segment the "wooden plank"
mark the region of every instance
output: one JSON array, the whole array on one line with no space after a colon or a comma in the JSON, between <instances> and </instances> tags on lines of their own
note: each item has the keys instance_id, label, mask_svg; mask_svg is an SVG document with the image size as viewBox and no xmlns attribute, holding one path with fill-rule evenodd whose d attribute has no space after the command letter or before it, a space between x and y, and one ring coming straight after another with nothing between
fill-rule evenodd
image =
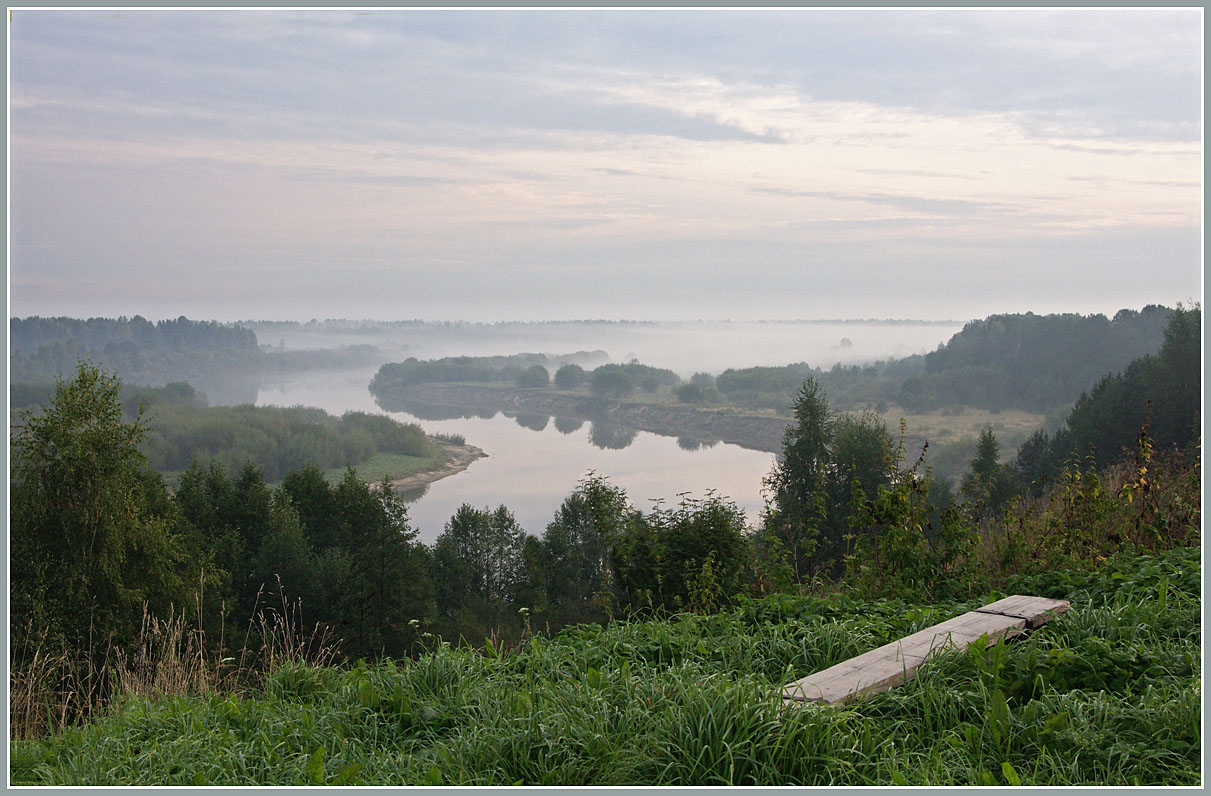
<instances>
[{"instance_id":1,"label":"wooden plank","mask_svg":"<svg viewBox=\"0 0 1211 796\"><path fill-rule=\"evenodd\" d=\"M828 704L839 704L854 698L886 690L913 679L917 671L934 651L949 648L963 649L985 635L990 645L1003 638L1018 634L1027 628L1035 627L1069 608L1068 602L1015 595L930 627L783 686L782 699L789 702L813 701Z\"/></svg>"},{"instance_id":2,"label":"wooden plank","mask_svg":"<svg viewBox=\"0 0 1211 796\"><path fill-rule=\"evenodd\" d=\"M1032 629L1041 625L1054 616L1067 612L1070 606L1068 601L1022 595L1012 595L980 608L975 611L1023 617L1027 622L1027 627Z\"/></svg>"}]
</instances>

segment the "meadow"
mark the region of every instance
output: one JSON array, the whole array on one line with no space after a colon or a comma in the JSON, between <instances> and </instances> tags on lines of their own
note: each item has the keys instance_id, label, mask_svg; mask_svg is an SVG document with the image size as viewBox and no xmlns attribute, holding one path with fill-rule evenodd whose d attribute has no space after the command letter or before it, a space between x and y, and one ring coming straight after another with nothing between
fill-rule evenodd
<instances>
[{"instance_id":1,"label":"meadow","mask_svg":"<svg viewBox=\"0 0 1211 796\"><path fill-rule=\"evenodd\" d=\"M780 685L989 601L1000 591L970 601L923 604L898 600L859 601L844 595L750 597L715 615L680 614L568 627L553 637L531 631L515 646L488 639L473 645L431 638L420 623L411 626L417 657L334 667L267 633L271 654L260 676L232 686L235 662L205 662L183 686L161 693L172 678L127 672L125 696L103 717L38 740L10 743L13 785L1046 785L1194 785L1201 782L1201 620L1199 547L1180 547L1158 555L1116 554L1094 569L1077 568L1010 580L1003 591L1071 599L1072 611L1025 637L991 647L937 655L908 685L844 706L782 705ZM184 667L191 654L180 645L175 654L160 654L163 667Z\"/></svg>"}]
</instances>

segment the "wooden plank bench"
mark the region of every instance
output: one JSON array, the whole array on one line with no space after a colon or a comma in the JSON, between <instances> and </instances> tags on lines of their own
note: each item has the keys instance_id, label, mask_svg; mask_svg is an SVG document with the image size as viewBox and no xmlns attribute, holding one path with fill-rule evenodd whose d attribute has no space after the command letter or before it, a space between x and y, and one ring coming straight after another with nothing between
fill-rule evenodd
<instances>
[{"instance_id":1,"label":"wooden plank bench","mask_svg":"<svg viewBox=\"0 0 1211 796\"><path fill-rule=\"evenodd\" d=\"M1067 611L1070 605L1067 601L1020 595L1013 595L948 620L788 684L781 689L784 703L820 702L826 704L839 704L854 698L887 690L910 680L932 652L949 647L963 649L986 634L989 646L997 641L1036 627Z\"/></svg>"}]
</instances>

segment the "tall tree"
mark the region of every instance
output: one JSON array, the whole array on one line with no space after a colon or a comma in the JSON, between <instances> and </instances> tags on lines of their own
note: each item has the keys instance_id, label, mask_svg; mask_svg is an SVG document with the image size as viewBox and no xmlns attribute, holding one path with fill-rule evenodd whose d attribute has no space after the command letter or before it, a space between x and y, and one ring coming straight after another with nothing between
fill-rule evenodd
<instances>
[{"instance_id":1,"label":"tall tree","mask_svg":"<svg viewBox=\"0 0 1211 796\"><path fill-rule=\"evenodd\" d=\"M406 629L410 620L426 618L432 612L432 589L427 552L416 540L417 532L409 527L406 506L386 481L374 490L350 468L343 479L333 490L338 526L334 549L340 552L323 560L336 566L344 579L337 606L329 606L343 642L342 649L349 655L405 654L412 639ZM343 571L342 558L349 563L347 572Z\"/></svg>"},{"instance_id":2,"label":"tall tree","mask_svg":"<svg viewBox=\"0 0 1211 796\"><path fill-rule=\"evenodd\" d=\"M797 581L820 574L837 574L844 559L853 509L852 488L855 483L870 494L891 483L898 471L891 436L881 418L871 412L856 415L832 413L823 391L813 376L804 381L793 408L795 420L786 430L782 455L765 482L772 495L772 508L767 513L763 532L777 540L777 544L763 544L764 549L784 551Z\"/></svg>"},{"instance_id":3,"label":"tall tree","mask_svg":"<svg viewBox=\"0 0 1211 796\"><path fill-rule=\"evenodd\" d=\"M587 375L584 369L580 365L570 363L564 365L557 370L553 378L555 387L562 390L571 390L580 386L586 380Z\"/></svg>"},{"instance_id":4,"label":"tall tree","mask_svg":"<svg viewBox=\"0 0 1211 796\"><path fill-rule=\"evenodd\" d=\"M611 484L603 477L590 473L563 502L542 537L547 554L546 579L550 602L578 611L589 609L589 603L595 601L595 608L602 608L613 588L613 575L610 550L626 526L631 510L625 491Z\"/></svg>"},{"instance_id":5,"label":"tall tree","mask_svg":"<svg viewBox=\"0 0 1211 796\"><path fill-rule=\"evenodd\" d=\"M830 447L833 437L835 422L822 389L813 377L803 381L793 407L794 422L785 431L782 454L774 469L764 482L773 495L773 510L767 515L767 522L787 552L796 579L803 580L820 560L817 556L822 528L829 518L827 480L831 464Z\"/></svg>"},{"instance_id":6,"label":"tall tree","mask_svg":"<svg viewBox=\"0 0 1211 796\"><path fill-rule=\"evenodd\" d=\"M433 554L434 578L437 589L437 609L447 618L468 627L494 624L503 619L524 580L524 559L525 534L509 510L503 504L494 510L477 508L464 504L458 508L434 543Z\"/></svg>"},{"instance_id":7,"label":"tall tree","mask_svg":"<svg viewBox=\"0 0 1211 796\"><path fill-rule=\"evenodd\" d=\"M993 516L1001 510L1009 499L1019 492L1018 472L1012 467L1001 464L999 460L1000 452L999 444L992 430L989 426L980 433L976 453L970 464L970 473L961 486L961 490L969 505L974 508L977 516Z\"/></svg>"},{"instance_id":8,"label":"tall tree","mask_svg":"<svg viewBox=\"0 0 1211 796\"><path fill-rule=\"evenodd\" d=\"M299 599L310 605L315 581L314 562L298 516L287 493L279 489L273 495L268 513L268 531L253 559L251 583L264 591L267 605L275 606Z\"/></svg>"},{"instance_id":9,"label":"tall tree","mask_svg":"<svg viewBox=\"0 0 1211 796\"><path fill-rule=\"evenodd\" d=\"M38 625L78 646L111 634L120 641L137 632L143 601L166 614L174 600L178 607L184 602L183 551L169 519L151 512L145 460L137 448L144 432L141 417L131 424L124 421L118 401L119 381L90 364L81 362L74 380L59 383L48 406L41 413L21 412L13 440L11 467L11 630L19 643L28 624Z\"/></svg>"}]
</instances>

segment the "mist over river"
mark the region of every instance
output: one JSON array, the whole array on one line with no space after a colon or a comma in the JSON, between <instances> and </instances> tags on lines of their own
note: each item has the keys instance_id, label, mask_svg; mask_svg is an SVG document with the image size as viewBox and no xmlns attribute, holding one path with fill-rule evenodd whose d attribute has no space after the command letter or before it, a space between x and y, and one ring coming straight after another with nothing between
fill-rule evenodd
<instances>
[{"instance_id":1,"label":"mist over river","mask_svg":"<svg viewBox=\"0 0 1211 796\"><path fill-rule=\"evenodd\" d=\"M550 417L467 411L465 418L427 419L402 412L384 412L400 422L416 422L429 433L460 434L487 454L465 471L430 484L409 506L410 521L422 541L432 544L458 506L466 502L477 507L507 505L527 532L539 536L565 497L590 470L625 489L637 509L650 510L657 499L674 506L682 493L701 498L710 490L732 499L754 523L763 509L762 481L774 465L775 455L729 444L660 435L599 422ZM510 354L525 351L552 353L604 349L615 362L635 357L646 364L672 368L686 377L697 371L717 373L726 368L805 361L819 367L929 352L961 328L958 324L819 323L771 324L713 322L697 324L606 325L594 338L587 333L598 325L526 324L500 330L499 326L468 325L447 336L389 341L408 345L408 354L422 358L456 355ZM315 406L337 415L350 411L384 413L367 389L376 367L338 371L316 371L270 379L260 386L257 405ZM340 334L330 346L369 343L386 348L384 335ZM319 348L325 337L301 333L292 339L280 338L285 347Z\"/></svg>"},{"instance_id":2,"label":"mist over river","mask_svg":"<svg viewBox=\"0 0 1211 796\"><path fill-rule=\"evenodd\" d=\"M962 329L963 323L952 321L699 321L695 322L583 321L539 323L402 322L328 321L303 324L250 323L262 345L292 349L316 349L365 344L392 351L406 350L398 358L436 359L441 357L511 355L525 352L563 354L581 350L604 350L616 363L636 358L648 365L671 369L686 378L699 371L716 374L728 368L784 365L803 361L814 367L829 367L838 362L847 365L927 353Z\"/></svg>"}]
</instances>

